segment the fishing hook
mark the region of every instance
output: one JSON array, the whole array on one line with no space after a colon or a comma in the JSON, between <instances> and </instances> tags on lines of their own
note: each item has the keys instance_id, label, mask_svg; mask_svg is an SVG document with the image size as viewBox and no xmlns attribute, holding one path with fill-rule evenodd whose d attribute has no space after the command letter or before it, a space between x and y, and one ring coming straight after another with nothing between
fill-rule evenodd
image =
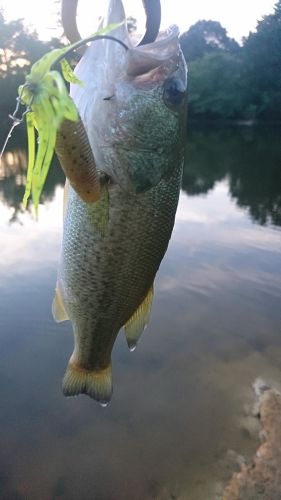
<instances>
[{"instance_id":1,"label":"fishing hook","mask_svg":"<svg viewBox=\"0 0 281 500\"><path fill-rule=\"evenodd\" d=\"M158 35L161 21L161 5L160 0L142 0L146 16L146 32L138 45L143 45L154 42ZM81 39L81 37L77 27L76 19L78 0L62 0L61 17L65 35L71 43L75 43Z\"/></svg>"}]
</instances>

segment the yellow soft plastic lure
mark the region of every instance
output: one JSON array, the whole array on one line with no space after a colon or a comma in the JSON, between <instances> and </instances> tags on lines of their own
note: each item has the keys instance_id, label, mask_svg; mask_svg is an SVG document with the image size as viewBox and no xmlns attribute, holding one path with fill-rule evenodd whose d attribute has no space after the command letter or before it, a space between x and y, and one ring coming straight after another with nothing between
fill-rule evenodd
<instances>
[{"instance_id":1,"label":"yellow soft plastic lure","mask_svg":"<svg viewBox=\"0 0 281 500\"><path fill-rule=\"evenodd\" d=\"M26 186L23 201L24 208L26 208L28 199L31 193L34 206L37 213L40 198L54 153L56 142L57 132L63 120L78 121L77 109L67 90L64 80L77 84L83 84L75 75L69 64L62 56L84 41L80 41L74 44L61 49L56 49L46 54L32 66L30 73L26 78L25 84L19 87L19 97L22 103L27 106L26 119L28 143L28 162ZM94 34L93 37L104 35L121 25L112 24ZM59 59L62 73L52 69ZM38 137L36 142L36 132Z\"/></svg>"}]
</instances>

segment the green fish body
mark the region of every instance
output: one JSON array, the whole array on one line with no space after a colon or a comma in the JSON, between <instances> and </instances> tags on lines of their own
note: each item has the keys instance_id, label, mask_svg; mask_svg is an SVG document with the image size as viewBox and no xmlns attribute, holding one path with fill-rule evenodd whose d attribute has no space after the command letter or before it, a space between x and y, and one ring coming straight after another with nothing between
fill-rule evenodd
<instances>
[{"instance_id":1,"label":"green fish body","mask_svg":"<svg viewBox=\"0 0 281 500\"><path fill-rule=\"evenodd\" d=\"M72 91L88 136L99 173L102 187L100 200L89 204L69 185L66 193L63 238L56 295L53 306L55 320L71 319L75 345L63 382L64 395L87 394L104 405L110 400L112 391L111 353L117 334L123 326L129 347L132 351L148 320L153 293L154 278L166 251L173 227L181 183L183 159L186 104L186 69L178 43L178 32L174 28L157 41L139 50L133 48L127 52L108 41L96 42L88 49L77 70L78 76L85 84L84 88ZM118 22L123 15L121 3L111 0L120 6L106 22ZM129 44L127 33L123 25L116 34Z\"/></svg>"}]
</instances>

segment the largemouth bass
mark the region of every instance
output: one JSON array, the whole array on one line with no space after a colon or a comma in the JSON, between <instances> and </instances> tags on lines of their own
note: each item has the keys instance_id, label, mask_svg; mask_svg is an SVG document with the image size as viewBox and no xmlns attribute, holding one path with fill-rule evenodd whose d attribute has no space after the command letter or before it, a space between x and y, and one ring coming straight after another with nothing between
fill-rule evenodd
<instances>
[{"instance_id":1,"label":"largemouth bass","mask_svg":"<svg viewBox=\"0 0 281 500\"><path fill-rule=\"evenodd\" d=\"M100 178L101 194L98 201L89 204L68 182L66 190L63 238L56 293L53 305L53 315L58 322L70 318L73 328L75 345L63 382L63 393L68 396L84 393L105 405L110 399L112 392L111 352L118 333L123 326L129 347L133 350L148 320L153 294L153 280L167 248L173 227L181 183L186 115L186 68L179 44L177 27L173 26L166 33L160 34L155 42L133 48L124 24L114 31L114 36L127 44L129 51L109 40L95 41L87 50L76 69L77 76L85 83L83 87L73 86L71 92L86 130ZM122 21L126 18L121 0L111 0L105 25ZM75 150L77 137L74 133L64 137L67 151Z\"/></svg>"}]
</instances>

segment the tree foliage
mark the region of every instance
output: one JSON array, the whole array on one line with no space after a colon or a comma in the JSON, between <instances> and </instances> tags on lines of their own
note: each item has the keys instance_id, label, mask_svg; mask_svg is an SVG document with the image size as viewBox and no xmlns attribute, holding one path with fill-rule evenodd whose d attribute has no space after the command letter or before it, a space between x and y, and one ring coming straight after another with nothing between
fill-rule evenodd
<instances>
[{"instance_id":1,"label":"tree foliage","mask_svg":"<svg viewBox=\"0 0 281 500\"><path fill-rule=\"evenodd\" d=\"M202 57L190 63L189 68L190 73L189 92L189 110L192 115L202 115L206 118L210 119L223 117L230 118L238 118L243 107L243 90L241 87L241 77L242 65L240 60L237 56L221 50L220 52L208 53Z\"/></svg>"},{"instance_id":2,"label":"tree foliage","mask_svg":"<svg viewBox=\"0 0 281 500\"><path fill-rule=\"evenodd\" d=\"M248 38L244 40L242 59L245 67L244 76L247 89L247 100L253 110L254 117L266 119L281 119L281 0L279 0L275 6L274 13L263 18L258 24L256 32L250 34Z\"/></svg>"},{"instance_id":3,"label":"tree foliage","mask_svg":"<svg viewBox=\"0 0 281 500\"><path fill-rule=\"evenodd\" d=\"M223 28L219 22L210 20L208 21L202 20L191 26L189 30L182 35L180 41L183 52L188 63L194 60L202 57L206 54L213 53L220 51L233 52L239 50L239 46L236 41L228 37L225 28Z\"/></svg>"},{"instance_id":4,"label":"tree foliage","mask_svg":"<svg viewBox=\"0 0 281 500\"><path fill-rule=\"evenodd\" d=\"M181 36L180 42L189 67L189 118L204 119L281 120L281 0L278 0L275 6L274 13L266 16L258 23L256 31L243 40L242 47L229 37L219 22L204 20L199 21ZM37 35L26 30L21 20L6 22L0 10L0 112L9 113L14 106L18 86L23 82L31 64L53 48L63 45L59 40L53 39L45 43L39 40ZM128 18L128 26L131 32L135 31L137 21L133 18Z\"/></svg>"},{"instance_id":5,"label":"tree foliage","mask_svg":"<svg viewBox=\"0 0 281 500\"><path fill-rule=\"evenodd\" d=\"M181 36L181 44L189 69L189 89L190 117L197 118L218 119L274 120L281 121L281 0L278 0L275 6L274 13L263 17L258 23L256 31L244 38L242 47L228 37L226 31L220 24L213 21L199 21Z\"/></svg>"},{"instance_id":6,"label":"tree foliage","mask_svg":"<svg viewBox=\"0 0 281 500\"><path fill-rule=\"evenodd\" d=\"M24 82L25 77L29 70L32 64L46 53L54 48L62 46L62 44L59 40L54 38L47 42L40 41L36 33L31 33L26 30L21 20L6 22L2 13L0 11L0 110L4 113L11 112L11 108L15 105L15 99L17 95L18 86Z\"/></svg>"}]
</instances>

